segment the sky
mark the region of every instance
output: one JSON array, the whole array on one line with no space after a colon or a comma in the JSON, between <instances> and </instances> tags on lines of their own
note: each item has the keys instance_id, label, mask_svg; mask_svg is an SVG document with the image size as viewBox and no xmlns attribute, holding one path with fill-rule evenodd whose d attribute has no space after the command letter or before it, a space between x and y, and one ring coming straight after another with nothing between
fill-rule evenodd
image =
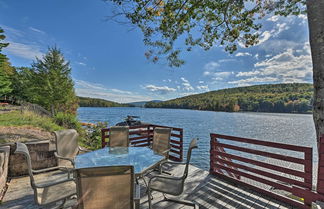
<instances>
[{"instance_id":1,"label":"sky","mask_svg":"<svg viewBox=\"0 0 324 209\"><path fill-rule=\"evenodd\" d=\"M26 1L16 0L0 0L0 27L5 30L6 40L10 45L2 51L9 57L12 66L31 66L36 57L41 58L47 51L49 47L57 46L69 62L72 69L72 77L77 95L96 98L100 98L123 103L138 101L166 100L213 90L251 85L302 82L303 83L312 83L312 66L308 35L307 17L305 15L282 17L270 15L263 18L259 45L248 48L239 46L238 50L232 54L225 52L223 48L216 45L207 52L199 48L195 48L190 52L183 52L182 57L187 62L179 68L169 68L165 61L155 64L147 60L144 55L148 49L143 43L143 36L139 30L135 29L131 30L129 26L106 20L111 13L111 6L101 0L30 0Z\"/></svg>"}]
</instances>

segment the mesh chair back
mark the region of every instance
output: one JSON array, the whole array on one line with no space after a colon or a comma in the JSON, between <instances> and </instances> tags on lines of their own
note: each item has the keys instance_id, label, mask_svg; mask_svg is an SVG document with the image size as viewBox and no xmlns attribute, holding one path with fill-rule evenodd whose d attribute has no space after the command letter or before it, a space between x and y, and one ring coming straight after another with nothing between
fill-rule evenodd
<instances>
[{"instance_id":1,"label":"mesh chair back","mask_svg":"<svg viewBox=\"0 0 324 209\"><path fill-rule=\"evenodd\" d=\"M54 131L56 142L56 148L58 155L63 157L72 158L76 156L79 150L78 145L78 137L79 135L76 130L72 129L65 129L67 130Z\"/></svg>"},{"instance_id":2,"label":"mesh chair back","mask_svg":"<svg viewBox=\"0 0 324 209\"><path fill-rule=\"evenodd\" d=\"M76 171L76 177L78 200L78 208L104 209L108 208L113 209L130 209L134 208L133 198L134 188L133 189L134 181L134 170L132 166L109 166L105 167L90 168L78 169Z\"/></svg>"},{"instance_id":3,"label":"mesh chair back","mask_svg":"<svg viewBox=\"0 0 324 209\"><path fill-rule=\"evenodd\" d=\"M129 145L129 130L128 126L112 126L110 129L109 140L108 145L111 147L128 147Z\"/></svg>"},{"instance_id":4,"label":"mesh chair back","mask_svg":"<svg viewBox=\"0 0 324 209\"><path fill-rule=\"evenodd\" d=\"M153 140L153 144L152 149L156 152L167 156L168 154L169 153L164 152L170 149L170 143L171 129L169 128L165 128L157 127L154 129Z\"/></svg>"},{"instance_id":5,"label":"mesh chair back","mask_svg":"<svg viewBox=\"0 0 324 209\"><path fill-rule=\"evenodd\" d=\"M30 178L31 185L34 190L35 188L35 183L32 171L32 167L30 155L29 151L26 145L22 143L18 142L16 142L16 149L14 153L15 154L20 154L24 155L27 162L27 167Z\"/></svg>"},{"instance_id":6,"label":"mesh chair back","mask_svg":"<svg viewBox=\"0 0 324 209\"><path fill-rule=\"evenodd\" d=\"M199 140L195 138L196 139L192 139L189 146L187 154L186 165L184 172L183 178L186 179L188 175L189 164L191 159L191 154L193 149L198 148L197 141Z\"/></svg>"}]
</instances>

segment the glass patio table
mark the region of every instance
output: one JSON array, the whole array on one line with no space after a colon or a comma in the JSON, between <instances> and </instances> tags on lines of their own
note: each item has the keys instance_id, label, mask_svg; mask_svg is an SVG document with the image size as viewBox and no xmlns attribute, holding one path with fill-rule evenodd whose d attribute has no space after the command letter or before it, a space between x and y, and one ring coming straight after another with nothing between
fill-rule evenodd
<instances>
[{"instance_id":1,"label":"glass patio table","mask_svg":"<svg viewBox=\"0 0 324 209\"><path fill-rule=\"evenodd\" d=\"M134 166L134 171L136 176L140 176L148 170L156 166L164 160L165 156L157 154L152 150L147 147L116 147L110 148L111 147L106 147L101 149L86 153L75 156L75 169L83 168L96 167L109 166L130 165Z\"/></svg>"}]
</instances>

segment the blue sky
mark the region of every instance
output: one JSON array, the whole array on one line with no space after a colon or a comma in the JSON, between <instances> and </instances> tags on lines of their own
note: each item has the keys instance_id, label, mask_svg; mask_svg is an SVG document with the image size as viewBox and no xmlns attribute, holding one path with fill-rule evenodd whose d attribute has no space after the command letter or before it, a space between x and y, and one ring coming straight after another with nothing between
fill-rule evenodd
<instances>
[{"instance_id":1,"label":"blue sky","mask_svg":"<svg viewBox=\"0 0 324 209\"><path fill-rule=\"evenodd\" d=\"M56 45L70 62L77 95L105 99L122 103L137 101L143 101L156 99L165 100L208 91L233 87L270 83L312 82L312 68L308 38L307 18L305 15L285 17L269 16L262 21L261 37L259 45L249 48L239 47L238 51L231 55L225 52L221 47L215 46L207 52L198 48L182 54L187 63L179 68L169 68L164 61L157 64L150 63L143 55L148 48L142 43L142 34L137 30L131 30L128 26L106 21L105 17L112 13L109 5L101 0L54 0L31 0L27 1L11 0L0 0L0 26L5 30L6 40L11 45L3 50L14 66L30 66L36 56L41 58L49 47Z\"/></svg>"}]
</instances>

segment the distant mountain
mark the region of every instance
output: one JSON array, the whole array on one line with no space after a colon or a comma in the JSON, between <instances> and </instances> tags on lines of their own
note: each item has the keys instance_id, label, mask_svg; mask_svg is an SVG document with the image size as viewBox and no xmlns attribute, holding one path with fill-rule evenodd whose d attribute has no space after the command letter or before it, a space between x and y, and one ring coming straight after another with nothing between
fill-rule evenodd
<instances>
[{"instance_id":1,"label":"distant mountain","mask_svg":"<svg viewBox=\"0 0 324 209\"><path fill-rule=\"evenodd\" d=\"M126 104L123 104L115 102L102 99L95 98L83 97L78 97L79 101L79 106L82 107L126 107L130 106Z\"/></svg>"},{"instance_id":2,"label":"distant mountain","mask_svg":"<svg viewBox=\"0 0 324 209\"><path fill-rule=\"evenodd\" d=\"M126 103L129 105L135 107L145 107L145 104L150 102L151 103L158 103L163 101L159 100L153 100L151 101L142 101L138 102Z\"/></svg>"},{"instance_id":3,"label":"distant mountain","mask_svg":"<svg viewBox=\"0 0 324 209\"><path fill-rule=\"evenodd\" d=\"M188 96L161 102L157 103L150 102L145 105L145 107L152 108L173 108L190 109L235 112L241 111L264 112L273 112L296 113L310 113L312 110L313 84L297 83L292 84L271 84L225 89L198 94Z\"/></svg>"}]
</instances>

